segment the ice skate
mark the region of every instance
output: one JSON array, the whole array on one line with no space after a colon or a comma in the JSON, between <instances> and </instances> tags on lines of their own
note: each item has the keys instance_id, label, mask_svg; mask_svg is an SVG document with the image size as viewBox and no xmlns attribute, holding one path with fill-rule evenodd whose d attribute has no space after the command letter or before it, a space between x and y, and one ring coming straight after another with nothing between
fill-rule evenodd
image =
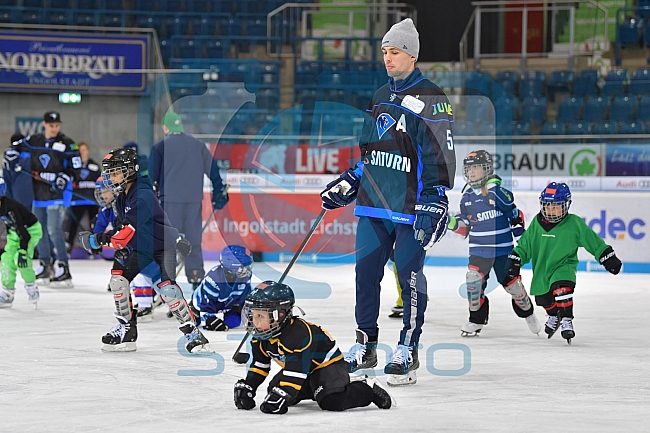
<instances>
[{"instance_id":1,"label":"ice skate","mask_svg":"<svg viewBox=\"0 0 650 433\"><path fill-rule=\"evenodd\" d=\"M137 338L137 317L133 311L131 321L128 321L125 317L119 316L116 312L114 314L119 323L119 324L112 328L107 334L102 337L102 341L103 345L101 350L104 352L131 352L137 350L136 344Z\"/></svg>"},{"instance_id":2,"label":"ice skate","mask_svg":"<svg viewBox=\"0 0 650 433\"><path fill-rule=\"evenodd\" d=\"M153 312L152 307L143 307L137 309L137 313L136 314L138 318L138 322L142 323L145 322L149 322L153 321Z\"/></svg>"},{"instance_id":3,"label":"ice skate","mask_svg":"<svg viewBox=\"0 0 650 433\"><path fill-rule=\"evenodd\" d=\"M358 370L374 368L377 364L377 341L372 342L368 341L368 337L366 333L357 329L356 332L356 344L351 347L344 359L348 366L348 372L352 373Z\"/></svg>"},{"instance_id":4,"label":"ice skate","mask_svg":"<svg viewBox=\"0 0 650 433\"><path fill-rule=\"evenodd\" d=\"M367 385L371 387L373 391L373 398L372 402L378 407L382 409L389 409L393 406L396 406L396 402L387 390L383 388L380 382L375 378L366 376L365 381Z\"/></svg>"},{"instance_id":5,"label":"ice skate","mask_svg":"<svg viewBox=\"0 0 650 433\"><path fill-rule=\"evenodd\" d=\"M188 352L194 354L204 352L212 352L208 343L210 342L207 339L196 326L193 322L187 322L179 326L179 328L185 335L186 342L185 347Z\"/></svg>"},{"instance_id":6,"label":"ice skate","mask_svg":"<svg viewBox=\"0 0 650 433\"><path fill-rule=\"evenodd\" d=\"M72 278L71 274L70 274L68 265L64 263L59 263L59 265L55 272L54 277L50 279L50 284L52 284L56 287L66 287L71 288L73 287Z\"/></svg>"},{"instance_id":7,"label":"ice skate","mask_svg":"<svg viewBox=\"0 0 650 433\"><path fill-rule=\"evenodd\" d=\"M535 314L534 313L529 316L525 318L525 320L531 332L537 335L538 335L541 330L541 325L537 319Z\"/></svg>"},{"instance_id":8,"label":"ice skate","mask_svg":"<svg viewBox=\"0 0 650 433\"><path fill-rule=\"evenodd\" d=\"M418 353L417 349L400 344L399 343L390 356L389 360L384 369L384 373L388 375L387 384L391 386L400 386L409 385L417 383L416 371L419 367Z\"/></svg>"},{"instance_id":9,"label":"ice skate","mask_svg":"<svg viewBox=\"0 0 650 433\"><path fill-rule=\"evenodd\" d=\"M395 306L391 308L391 314L387 317L392 318L402 318L403 316L403 306L395 305Z\"/></svg>"},{"instance_id":10,"label":"ice skate","mask_svg":"<svg viewBox=\"0 0 650 433\"><path fill-rule=\"evenodd\" d=\"M464 337L471 337L478 336L482 329L485 325L483 324L477 324L472 322L468 322L468 323L462 326L461 329L461 336Z\"/></svg>"},{"instance_id":11,"label":"ice skate","mask_svg":"<svg viewBox=\"0 0 650 433\"><path fill-rule=\"evenodd\" d=\"M568 344L571 344L571 339L575 337L575 333L572 322L572 318L567 317L563 317L561 321L561 334L564 339L566 339Z\"/></svg>"},{"instance_id":12,"label":"ice skate","mask_svg":"<svg viewBox=\"0 0 650 433\"><path fill-rule=\"evenodd\" d=\"M552 337L558 329L559 327L559 318L556 316L548 316L545 326L545 332L548 336L548 339L552 338Z\"/></svg>"},{"instance_id":13,"label":"ice skate","mask_svg":"<svg viewBox=\"0 0 650 433\"><path fill-rule=\"evenodd\" d=\"M25 283L25 290L27 291L29 302L33 303L36 310L37 304L40 298L40 294L38 288L35 283Z\"/></svg>"},{"instance_id":14,"label":"ice skate","mask_svg":"<svg viewBox=\"0 0 650 433\"><path fill-rule=\"evenodd\" d=\"M14 298L14 290L12 289L7 289L3 287L1 288L0 289L0 308L10 308L12 305Z\"/></svg>"},{"instance_id":15,"label":"ice skate","mask_svg":"<svg viewBox=\"0 0 650 433\"><path fill-rule=\"evenodd\" d=\"M50 280L53 276L53 270L51 265L46 264L41 260L39 265L35 271L36 276L36 280L40 280L41 284L48 285L50 282Z\"/></svg>"}]
</instances>

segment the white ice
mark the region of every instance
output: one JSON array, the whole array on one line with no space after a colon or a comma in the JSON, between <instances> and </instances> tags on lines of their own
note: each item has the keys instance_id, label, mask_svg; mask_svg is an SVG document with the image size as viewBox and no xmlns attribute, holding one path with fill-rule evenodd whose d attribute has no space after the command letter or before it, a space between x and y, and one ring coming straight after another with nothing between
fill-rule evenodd
<instances>
[{"instance_id":1,"label":"white ice","mask_svg":"<svg viewBox=\"0 0 650 433\"><path fill-rule=\"evenodd\" d=\"M416 385L389 389L398 405L390 410L380 410L373 405L340 413L322 412L314 402L301 402L282 417L234 408L232 384L245 374L245 368L229 360L244 331L234 329L227 333L206 332L217 354L213 357L182 356L176 348L181 335L174 320L166 318L163 309L156 310L154 322L140 324L137 353L102 353L100 338L116 323L112 315L114 301L106 289L110 263L103 261L75 261L70 264L75 286L71 289L42 287L37 311L28 302L22 283L18 283L13 308L0 310L0 432L220 432L224 431L371 432L641 432L650 430L650 333L647 325L650 302L649 276L636 274L579 273L575 299L575 337L570 347L558 333L551 339L533 334L511 309L509 296L499 287L490 293L490 321L478 338L461 338L459 328L467 319L467 303L458 293L458 286L464 279L465 268L426 267L430 298L420 349L421 366ZM314 282L330 284L332 291L326 299L297 299L309 319L332 332L344 352L354 343L354 265L323 268L298 264L292 269L290 282L300 294ZM381 343L392 347L397 342L401 320L387 318L396 298L393 275L386 271L379 322ZM287 264L255 264L256 278L277 277L272 268L281 272ZM430 372L462 369L471 360L469 371L461 376L446 376ZM456 344L456 349L437 350L427 358L437 344ZM471 356L465 359L459 345L466 345ZM257 394L258 407L266 392L263 386ZM528 284L531 273L523 270L524 280ZM539 320L546 320L542 310L536 309ZM385 355L380 351L380 368Z\"/></svg>"}]
</instances>

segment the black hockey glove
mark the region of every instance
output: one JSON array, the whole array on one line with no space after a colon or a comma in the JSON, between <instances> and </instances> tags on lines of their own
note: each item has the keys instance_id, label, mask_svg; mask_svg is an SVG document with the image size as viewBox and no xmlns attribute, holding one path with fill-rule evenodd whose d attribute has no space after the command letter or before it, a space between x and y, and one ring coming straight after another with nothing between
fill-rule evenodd
<instances>
[{"instance_id":1,"label":"black hockey glove","mask_svg":"<svg viewBox=\"0 0 650 433\"><path fill-rule=\"evenodd\" d=\"M265 398L263 403L261 404L260 409L262 412L272 414L283 414L287 413L288 409L288 403L292 398L287 392L278 387L274 387Z\"/></svg>"},{"instance_id":2,"label":"black hockey glove","mask_svg":"<svg viewBox=\"0 0 650 433\"><path fill-rule=\"evenodd\" d=\"M515 207L512 211L512 214L510 220L511 227L520 226L525 229L525 219L524 215L522 211Z\"/></svg>"},{"instance_id":3,"label":"black hockey glove","mask_svg":"<svg viewBox=\"0 0 650 433\"><path fill-rule=\"evenodd\" d=\"M205 316L205 322L204 329L212 331L227 331L230 329L226 325L223 320L219 318L215 315L210 314Z\"/></svg>"},{"instance_id":4,"label":"black hockey glove","mask_svg":"<svg viewBox=\"0 0 650 433\"><path fill-rule=\"evenodd\" d=\"M352 203L356 198L360 182L360 176L352 169L348 169L337 178L328 184L324 190L320 193L322 200L322 207L328 210L332 210L346 206Z\"/></svg>"},{"instance_id":5,"label":"black hockey glove","mask_svg":"<svg viewBox=\"0 0 650 433\"><path fill-rule=\"evenodd\" d=\"M52 192L59 193L63 192L66 188L71 179L69 175L65 173L58 173L53 183L50 188Z\"/></svg>"},{"instance_id":6,"label":"black hockey glove","mask_svg":"<svg viewBox=\"0 0 650 433\"><path fill-rule=\"evenodd\" d=\"M509 260L509 268L506 276L506 280L507 284L508 284L520 276L521 263L521 259L519 255L513 252L508 256Z\"/></svg>"},{"instance_id":7,"label":"black hockey glove","mask_svg":"<svg viewBox=\"0 0 650 433\"><path fill-rule=\"evenodd\" d=\"M610 246L602 253L599 259L599 263L604 266L607 271L615 275L619 273L622 266L622 262L618 258L615 253L612 247Z\"/></svg>"},{"instance_id":8,"label":"black hockey glove","mask_svg":"<svg viewBox=\"0 0 650 433\"><path fill-rule=\"evenodd\" d=\"M176 242L176 247L178 252L184 257L186 257L191 253L192 247L189 241L184 237L180 235Z\"/></svg>"},{"instance_id":9,"label":"black hockey glove","mask_svg":"<svg viewBox=\"0 0 650 433\"><path fill-rule=\"evenodd\" d=\"M227 192L229 188L229 184L222 184L221 189L213 188L212 204L214 209L219 210L225 207L229 200L229 197Z\"/></svg>"},{"instance_id":10,"label":"black hockey glove","mask_svg":"<svg viewBox=\"0 0 650 433\"><path fill-rule=\"evenodd\" d=\"M236 382L234 389L234 400L235 406L239 409L250 410L254 408L256 404L254 400L255 395L255 391L250 385L246 383L244 379L241 379Z\"/></svg>"},{"instance_id":11,"label":"black hockey glove","mask_svg":"<svg viewBox=\"0 0 650 433\"><path fill-rule=\"evenodd\" d=\"M447 230L449 221L448 210L448 198L444 195L429 195L421 197L419 202L415 206L415 214L416 218L413 226L415 233L415 239L419 241L423 249L428 250L443 237Z\"/></svg>"},{"instance_id":12,"label":"black hockey glove","mask_svg":"<svg viewBox=\"0 0 650 433\"><path fill-rule=\"evenodd\" d=\"M17 260L17 264L18 268L23 269L28 267L27 255L27 251L23 249L19 249L18 252Z\"/></svg>"}]
</instances>

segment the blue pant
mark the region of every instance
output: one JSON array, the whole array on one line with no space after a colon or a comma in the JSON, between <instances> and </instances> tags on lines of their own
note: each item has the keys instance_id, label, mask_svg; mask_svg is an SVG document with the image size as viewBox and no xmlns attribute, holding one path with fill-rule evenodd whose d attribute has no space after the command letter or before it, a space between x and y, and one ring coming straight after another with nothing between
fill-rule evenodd
<instances>
[{"instance_id":1,"label":"blue pant","mask_svg":"<svg viewBox=\"0 0 650 433\"><path fill-rule=\"evenodd\" d=\"M356 243L356 300L355 315L358 328L366 333L371 340L379 335L377 323L380 305L380 283L384 274L384 268L394 247L395 252L394 257L397 268L399 282L402 288L402 298L404 307L403 320L403 329L400 334L399 343L409 346L417 346L424 321L424 315L427 304L427 282L422 270L426 253L415 238L413 227L407 224L398 224L384 219L361 217L357 228Z\"/></svg>"},{"instance_id":2,"label":"blue pant","mask_svg":"<svg viewBox=\"0 0 650 433\"><path fill-rule=\"evenodd\" d=\"M43 227L43 235L38 244L38 249L39 257L44 263L49 264L53 263L55 255L53 248L56 249L56 256L59 261L67 265L69 259L65 242L64 233L62 227L63 220L66 211L66 207L62 205L53 205L55 206L41 207L33 206L32 211Z\"/></svg>"},{"instance_id":3,"label":"blue pant","mask_svg":"<svg viewBox=\"0 0 650 433\"><path fill-rule=\"evenodd\" d=\"M202 226L202 202L186 203L163 202L163 208L169 219L172 226L182 233L192 246L191 254L185 258L185 272L188 279L199 277L199 282L204 276L204 267L201 244L202 238L201 226Z\"/></svg>"}]
</instances>

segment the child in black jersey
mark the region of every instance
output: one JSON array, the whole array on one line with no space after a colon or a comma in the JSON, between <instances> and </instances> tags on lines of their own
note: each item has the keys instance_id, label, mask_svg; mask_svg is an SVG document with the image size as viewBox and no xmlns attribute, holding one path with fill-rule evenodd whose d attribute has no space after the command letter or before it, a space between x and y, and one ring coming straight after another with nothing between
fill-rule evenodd
<instances>
[{"instance_id":1,"label":"child in black jersey","mask_svg":"<svg viewBox=\"0 0 650 433\"><path fill-rule=\"evenodd\" d=\"M6 187L4 179L0 176L0 217L7 229L7 243L1 257L2 270L1 274L2 286L0 290L0 308L8 308L13 304L17 269L19 270L24 281L29 300L36 305L39 299L39 292L35 283L36 277L31 265L35 247L42 236L42 228L35 215L30 212L25 206L13 199L6 197Z\"/></svg>"},{"instance_id":2,"label":"child in black jersey","mask_svg":"<svg viewBox=\"0 0 650 433\"><path fill-rule=\"evenodd\" d=\"M244 306L244 313L247 319L246 329L252 336L252 361L245 379L240 379L234 386L234 400L237 408L249 410L255 407L255 396L257 388L263 383L270 371L272 359L282 366L282 370L271 380L264 400L260 407L261 412L273 414L285 414L288 410L288 406L296 404L302 400L315 400L322 410L341 411L352 408L368 406L371 402L383 409L389 409L392 403L390 395L374 380L350 382L347 365L335 341L327 331L319 326L293 316L292 311L295 299L292 289L287 285L270 281L261 282L247 297Z\"/></svg>"}]
</instances>

